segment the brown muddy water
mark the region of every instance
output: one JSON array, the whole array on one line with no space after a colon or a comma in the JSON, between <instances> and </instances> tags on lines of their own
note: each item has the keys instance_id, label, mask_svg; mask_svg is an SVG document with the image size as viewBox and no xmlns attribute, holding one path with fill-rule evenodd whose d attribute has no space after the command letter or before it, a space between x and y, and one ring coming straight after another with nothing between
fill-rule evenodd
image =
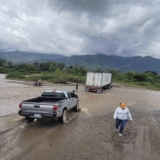
<instances>
[{"instance_id":1,"label":"brown muddy water","mask_svg":"<svg viewBox=\"0 0 160 160\"><path fill-rule=\"evenodd\" d=\"M85 93L84 86L79 86L78 93L81 111L77 113L69 112L69 122L65 124L60 124L56 119L50 120L44 120L33 122L28 122L23 117L19 117L17 113L19 103L23 100L39 96L44 89L54 89L71 90L75 89L75 86L64 85L51 85L45 84L41 87L35 87L30 83L16 81L6 80L5 75L1 74L0 77L0 160L22 160L20 159L28 160L42 160L46 159L51 160L81 160L85 159L106 160L159 160L160 154L160 106L159 102L160 92L144 89L124 87L122 86L117 87L118 85L109 90L105 90L103 94L89 93ZM133 121L127 123L122 137L119 137L117 132L114 127L113 112L118 106L120 102L125 102L132 113Z\"/></svg>"}]
</instances>

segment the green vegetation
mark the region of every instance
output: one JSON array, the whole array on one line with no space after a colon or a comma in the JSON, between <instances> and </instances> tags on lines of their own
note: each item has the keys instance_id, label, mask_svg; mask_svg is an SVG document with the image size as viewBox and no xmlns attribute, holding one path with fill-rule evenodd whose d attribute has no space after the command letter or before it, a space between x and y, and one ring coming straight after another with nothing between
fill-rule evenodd
<instances>
[{"instance_id":1,"label":"green vegetation","mask_svg":"<svg viewBox=\"0 0 160 160\"><path fill-rule=\"evenodd\" d=\"M6 75L7 73L6 78L10 79L14 79L30 81L36 81L39 79L43 80L41 81L46 81L54 83L64 83L72 82L85 83L85 77L87 70L82 66L75 65L73 66L65 67L67 66L63 63L59 63L51 62L41 63L35 62L32 64L14 64L11 62L6 62L5 60L1 59L0 60L0 73L5 73Z\"/></svg>"},{"instance_id":2,"label":"green vegetation","mask_svg":"<svg viewBox=\"0 0 160 160\"><path fill-rule=\"evenodd\" d=\"M85 83L86 76L87 70L85 67L76 65L67 67L64 63L57 63L53 62L39 63L35 61L33 64L14 64L11 62L6 62L5 60L1 59L0 60L0 73L4 73L7 74L6 78L30 81L36 81L39 79L43 80L41 81L46 81L54 83L64 83L72 82ZM113 82L117 82L122 83L126 85L134 86L136 85L156 90L160 90L160 75L153 71L147 71L142 73L138 73L133 71L129 71L124 73L118 70L108 70L106 71L99 69L95 71L98 72L108 72L112 73L113 81Z\"/></svg>"},{"instance_id":3,"label":"green vegetation","mask_svg":"<svg viewBox=\"0 0 160 160\"><path fill-rule=\"evenodd\" d=\"M159 76L156 72L152 71L148 71L141 73L137 73L133 71L129 71L125 73L120 72L122 71L116 70L108 70L108 72L112 73L114 83L115 82L119 82L124 84L125 82L125 84L134 86L137 85L145 87L149 89L160 90L160 74Z\"/></svg>"}]
</instances>

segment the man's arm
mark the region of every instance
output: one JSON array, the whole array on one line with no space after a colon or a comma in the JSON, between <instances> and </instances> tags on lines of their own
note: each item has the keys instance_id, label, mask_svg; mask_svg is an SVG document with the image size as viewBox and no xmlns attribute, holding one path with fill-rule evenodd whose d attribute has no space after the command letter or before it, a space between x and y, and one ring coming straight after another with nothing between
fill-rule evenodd
<instances>
[{"instance_id":1,"label":"man's arm","mask_svg":"<svg viewBox=\"0 0 160 160\"><path fill-rule=\"evenodd\" d=\"M114 113L114 119L118 118L117 117L117 112L118 108L117 108Z\"/></svg>"},{"instance_id":2,"label":"man's arm","mask_svg":"<svg viewBox=\"0 0 160 160\"><path fill-rule=\"evenodd\" d=\"M130 112L128 108L128 117L131 121L132 119L132 117Z\"/></svg>"}]
</instances>

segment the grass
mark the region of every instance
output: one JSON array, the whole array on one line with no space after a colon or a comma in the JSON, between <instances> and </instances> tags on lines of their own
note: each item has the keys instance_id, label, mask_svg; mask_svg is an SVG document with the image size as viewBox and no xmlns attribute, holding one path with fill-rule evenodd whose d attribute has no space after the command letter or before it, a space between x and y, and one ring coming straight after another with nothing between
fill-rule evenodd
<instances>
[{"instance_id":1,"label":"grass","mask_svg":"<svg viewBox=\"0 0 160 160\"><path fill-rule=\"evenodd\" d=\"M146 82L128 82L118 81L114 81L114 82L124 86L127 87L131 87L142 88L146 88L147 89L160 91L160 85L156 83L157 84L151 85L150 83Z\"/></svg>"},{"instance_id":2,"label":"grass","mask_svg":"<svg viewBox=\"0 0 160 160\"><path fill-rule=\"evenodd\" d=\"M85 83L85 76L80 76L68 74L62 74L46 73L38 74L24 75L23 73L19 72L11 72L7 74L6 78L9 79L23 80L28 81L38 81L36 80L41 79L43 83L43 81L45 81L53 83L59 83L66 84L72 82Z\"/></svg>"}]
</instances>

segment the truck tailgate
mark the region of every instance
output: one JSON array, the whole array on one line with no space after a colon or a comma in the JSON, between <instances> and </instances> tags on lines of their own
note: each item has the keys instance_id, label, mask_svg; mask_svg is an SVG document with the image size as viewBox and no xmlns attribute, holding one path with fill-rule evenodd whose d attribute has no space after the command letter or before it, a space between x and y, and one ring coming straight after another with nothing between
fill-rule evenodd
<instances>
[{"instance_id":1,"label":"truck tailgate","mask_svg":"<svg viewBox=\"0 0 160 160\"><path fill-rule=\"evenodd\" d=\"M49 102L45 103L44 102L42 103L32 103L26 102L28 103L23 102L22 105L22 110L23 112L36 113L52 113L53 111L53 104L55 103L47 103Z\"/></svg>"}]
</instances>

